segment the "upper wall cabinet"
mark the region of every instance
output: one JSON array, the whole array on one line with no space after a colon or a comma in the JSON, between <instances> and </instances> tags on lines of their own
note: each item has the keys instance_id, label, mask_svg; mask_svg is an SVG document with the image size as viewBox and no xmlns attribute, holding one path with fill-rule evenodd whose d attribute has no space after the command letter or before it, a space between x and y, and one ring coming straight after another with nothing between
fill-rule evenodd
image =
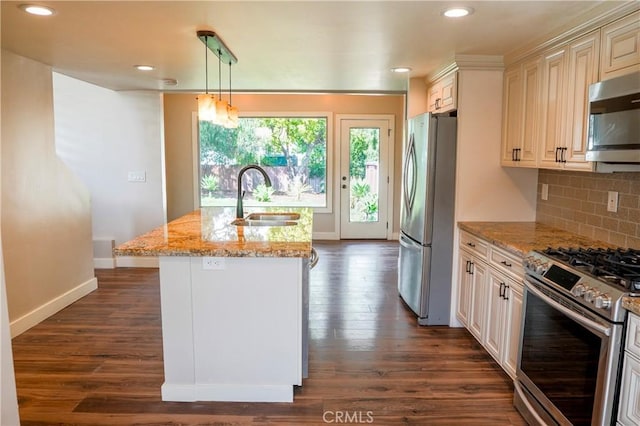
<instances>
[{"instance_id":1,"label":"upper wall cabinet","mask_svg":"<svg viewBox=\"0 0 640 426\"><path fill-rule=\"evenodd\" d=\"M640 70L640 11L636 10L623 18L564 43L533 54L529 59L509 65L505 70L503 92L503 123L501 161L502 166L594 171L594 163L585 160L588 135L588 88L595 82Z\"/></svg>"},{"instance_id":2,"label":"upper wall cabinet","mask_svg":"<svg viewBox=\"0 0 640 426\"><path fill-rule=\"evenodd\" d=\"M585 161L587 137L588 111L588 86L598 81L598 66L600 39L600 31L595 31L572 42L566 47L550 51L544 56L542 71L541 121L542 143L539 152L538 167L578 170L593 170L593 163Z\"/></svg>"},{"instance_id":3,"label":"upper wall cabinet","mask_svg":"<svg viewBox=\"0 0 640 426\"><path fill-rule=\"evenodd\" d=\"M605 80L632 72L640 70L640 11L639 11L612 23L602 28L602 47L600 69L600 79Z\"/></svg>"},{"instance_id":4,"label":"upper wall cabinet","mask_svg":"<svg viewBox=\"0 0 640 426\"><path fill-rule=\"evenodd\" d=\"M540 115L539 111L540 101L541 59L536 57L533 59L510 67L505 70L503 92L503 124L501 165L506 166L537 167L537 148L539 144L539 125Z\"/></svg>"},{"instance_id":5,"label":"upper wall cabinet","mask_svg":"<svg viewBox=\"0 0 640 426\"><path fill-rule=\"evenodd\" d=\"M442 113L452 111L457 108L457 74L455 71L434 82L428 89L428 112L437 113Z\"/></svg>"}]
</instances>

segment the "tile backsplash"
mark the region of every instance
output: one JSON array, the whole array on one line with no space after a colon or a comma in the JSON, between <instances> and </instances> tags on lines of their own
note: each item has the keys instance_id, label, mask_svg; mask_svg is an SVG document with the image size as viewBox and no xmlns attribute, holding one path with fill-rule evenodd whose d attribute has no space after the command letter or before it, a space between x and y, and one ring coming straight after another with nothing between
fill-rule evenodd
<instances>
[{"instance_id":1,"label":"tile backsplash","mask_svg":"<svg viewBox=\"0 0 640 426\"><path fill-rule=\"evenodd\" d=\"M541 169L538 176L538 198L536 216L536 221L618 246L640 249L640 173L594 173L547 170ZM608 191L618 191L618 200L617 213L607 211ZM548 184L548 200L541 200L542 184Z\"/></svg>"}]
</instances>

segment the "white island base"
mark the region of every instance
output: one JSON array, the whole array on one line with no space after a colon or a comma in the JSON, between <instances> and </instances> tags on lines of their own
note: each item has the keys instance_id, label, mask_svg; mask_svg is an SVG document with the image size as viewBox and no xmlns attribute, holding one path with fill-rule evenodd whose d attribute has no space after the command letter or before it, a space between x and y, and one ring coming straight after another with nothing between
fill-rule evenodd
<instances>
[{"instance_id":1,"label":"white island base","mask_svg":"<svg viewBox=\"0 0 640 426\"><path fill-rule=\"evenodd\" d=\"M184 257L160 256L161 307L165 382L162 386L162 401L186 401L293 402L293 385L301 385L306 372L306 327L308 272L308 258L256 257L217 257L211 266L219 269L203 269L203 257Z\"/></svg>"}]
</instances>

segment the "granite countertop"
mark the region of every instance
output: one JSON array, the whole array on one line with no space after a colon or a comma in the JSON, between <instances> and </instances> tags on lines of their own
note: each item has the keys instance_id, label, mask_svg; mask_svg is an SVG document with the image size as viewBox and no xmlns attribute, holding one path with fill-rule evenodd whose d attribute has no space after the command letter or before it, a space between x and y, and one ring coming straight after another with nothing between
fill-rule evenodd
<instances>
[{"instance_id":1,"label":"granite countertop","mask_svg":"<svg viewBox=\"0 0 640 426\"><path fill-rule=\"evenodd\" d=\"M494 245L521 257L531 250L542 249L549 247L609 247L614 248L609 244L578 235L536 222L459 222L458 224L461 229L488 241Z\"/></svg>"},{"instance_id":2,"label":"granite countertop","mask_svg":"<svg viewBox=\"0 0 640 426\"><path fill-rule=\"evenodd\" d=\"M230 224L235 218L235 207L206 207L190 213L121 245L114 249L115 256L203 256L226 257L310 257L311 253L313 210L308 208L246 208L246 213L257 212L295 212L301 214L296 226L236 226Z\"/></svg>"},{"instance_id":3,"label":"granite countertop","mask_svg":"<svg viewBox=\"0 0 640 426\"><path fill-rule=\"evenodd\" d=\"M615 248L615 246L565 231L543 224L532 222L458 222L459 228L523 258L528 251L550 247L594 247ZM627 296L622 299L622 307L640 316L640 297L633 297Z\"/></svg>"},{"instance_id":4,"label":"granite countertop","mask_svg":"<svg viewBox=\"0 0 640 426\"><path fill-rule=\"evenodd\" d=\"M637 315L640 315L640 297L635 297L627 296L622 298L622 307Z\"/></svg>"}]
</instances>

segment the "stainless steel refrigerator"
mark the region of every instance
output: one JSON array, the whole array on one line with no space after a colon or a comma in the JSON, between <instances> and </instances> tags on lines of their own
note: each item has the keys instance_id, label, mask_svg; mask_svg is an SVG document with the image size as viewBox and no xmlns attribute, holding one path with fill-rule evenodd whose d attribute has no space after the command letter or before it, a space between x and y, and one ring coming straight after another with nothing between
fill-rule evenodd
<instances>
[{"instance_id":1,"label":"stainless steel refrigerator","mask_svg":"<svg viewBox=\"0 0 640 426\"><path fill-rule=\"evenodd\" d=\"M403 162L398 289L401 297L417 316L419 325L440 325L449 323L453 248L456 145L456 117L422 114L410 120L408 135L403 146Z\"/></svg>"}]
</instances>

